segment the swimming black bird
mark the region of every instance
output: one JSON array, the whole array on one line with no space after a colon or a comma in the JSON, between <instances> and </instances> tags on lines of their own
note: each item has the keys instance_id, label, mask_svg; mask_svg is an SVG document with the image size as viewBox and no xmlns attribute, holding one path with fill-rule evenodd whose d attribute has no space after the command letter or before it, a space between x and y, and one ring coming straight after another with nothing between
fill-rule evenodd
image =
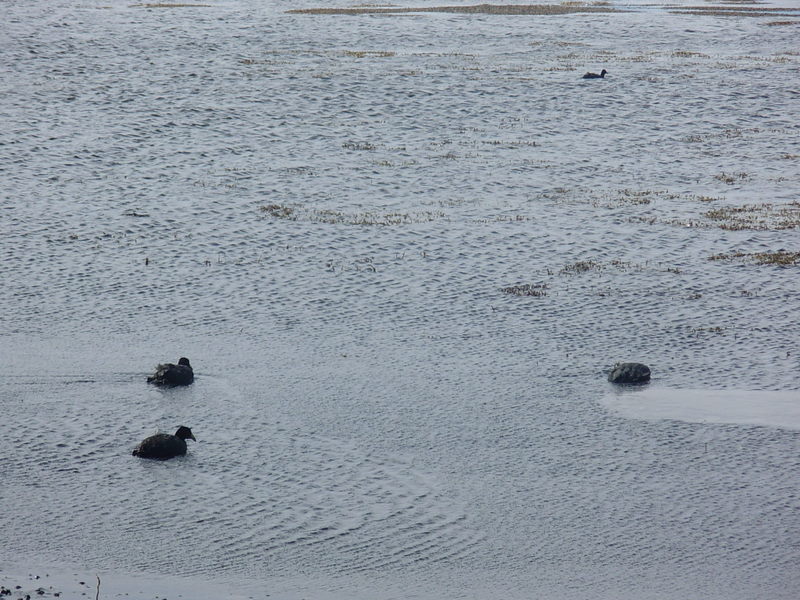
<instances>
[{"instance_id":1,"label":"swimming black bird","mask_svg":"<svg viewBox=\"0 0 800 600\"><path fill-rule=\"evenodd\" d=\"M187 357L181 357L177 365L171 363L159 364L154 375L148 377L147 381L156 385L167 386L185 386L191 384L194 379L193 370Z\"/></svg>"},{"instance_id":2,"label":"swimming black bird","mask_svg":"<svg viewBox=\"0 0 800 600\"><path fill-rule=\"evenodd\" d=\"M600 74L589 72L585 73L582 77L584 79L604 78L607 72L604 68Z\"/></svg>"},{"instance_id":3,"label":"swimming black bird","mask_svg":"<svg viewBox=\"0 0 800 600\"><path fill-rule=\"evenodd\" d=\"M185 455L187 451L187 445L185 440L190 439L197 441L190 428L184 426L180 426L174 435L161 433L158 433L145 439L133 450L132 455L137 457L159 460L166 460L181 455Z\"/></svg>"}]
</instances>

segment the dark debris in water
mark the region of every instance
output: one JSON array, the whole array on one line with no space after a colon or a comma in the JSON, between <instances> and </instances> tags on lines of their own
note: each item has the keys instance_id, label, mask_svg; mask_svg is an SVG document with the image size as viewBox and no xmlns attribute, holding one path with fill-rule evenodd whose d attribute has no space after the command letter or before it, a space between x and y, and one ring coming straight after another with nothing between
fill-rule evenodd
<instances>
[{"instance_id":1,"label":"dark debris in water","mask_svg":"<svg viewBox=\"0 0 800 600\"><path fill-rule=\"evenodd\" d=\"M52 586L44 587L40 585L32 589L26 586L20 585L14 585L13 588L0 585L0 597L15 600L31 600L31 598L43 598L47 597L56 598L61 598L62 592L54 590ZM35 581L41 578L38 576L31 576L31 579Z\"/></svg>"}]
</instances>

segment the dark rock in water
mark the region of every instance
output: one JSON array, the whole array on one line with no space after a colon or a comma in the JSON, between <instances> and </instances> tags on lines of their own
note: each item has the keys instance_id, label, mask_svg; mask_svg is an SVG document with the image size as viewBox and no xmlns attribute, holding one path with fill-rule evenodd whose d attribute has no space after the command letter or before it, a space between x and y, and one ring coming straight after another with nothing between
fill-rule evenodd
<instances>
[{"instance_id":1,"label":"dark rock in water","mask_svg":"<svg viewBox=\"0 0 800 600\"><path fill-rule=\"evenodd\" d=\"M190 428L184 426L180 426L174 435L159 433L149 437L144 440L133 450L132 455L142 458L161 460L166 460L181 455L185 455L187 451L187 445L185 440L190 439L197 441Z\"/></svg>"},{"instance_id":2,"label":"dark rock in water","mask_svg":"<svg viewBox=\"0 0 800 600\"><path fill-rule=\"evenodd\" d=\"M183 386L191 384L194 379L193 370L187 358L183 357L178 360L178 365L172 363L160 364L157 366L156 371L153 375L148 377L147 381L156 385L167 386Z\"/></svg>"},{"instance_id":3,"label":"dark rock in water","mask_svg":"<svg viewBox=\"0 0 800 600\"><path fill-rule=\"evenodd\" d=\"M649 382L651 377L651 372L649 367L641 363L617 363L608 375L608 381L618 384L643 384Z\"/></svg>"}]
</instances>

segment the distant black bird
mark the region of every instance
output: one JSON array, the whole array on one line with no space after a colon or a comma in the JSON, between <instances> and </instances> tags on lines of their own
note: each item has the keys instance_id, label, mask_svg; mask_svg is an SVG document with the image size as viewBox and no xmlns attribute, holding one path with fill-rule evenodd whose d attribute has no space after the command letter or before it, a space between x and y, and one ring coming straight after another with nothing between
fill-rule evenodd
<instances>
[{"instance_id":1,"label":"distant black bird","mask_svg":"<svg viewBox=\"0 0 800 600\"><path fill-rule=\"evenodd\" d=\"M604 78L607 72L604 68L600 74L589 72L585 73L582 77L583 79L587 79Z\"/></svg>"},{"instance_id":2,"label":"distant black bird","mask_svg":"<svg viewBox=\"0 0 800 600\"><path fill-rule=\"evenodd\" d=\"M161 433L156 434L145 439L133 450L132 455L142 458L161 460L166 460L181 455L185 455L187 451L187 445L185 440L190 439L197 441L190 428L184 426L180 426L174 435Z\"/></svg>"},{"instance_id":3,"label":"distant black bird","mask_svg":"<svg viewBox=\"0 0 800 600\"><path fill-rule=\"evenodd\" d=\"M147 381L156 385L167 386L183 386L191 384L194 379L193 370L188 359L182 356L179 360L177 365L171 363L159 364L154 375L148 377Z\"/></svg>"}]
</instances>

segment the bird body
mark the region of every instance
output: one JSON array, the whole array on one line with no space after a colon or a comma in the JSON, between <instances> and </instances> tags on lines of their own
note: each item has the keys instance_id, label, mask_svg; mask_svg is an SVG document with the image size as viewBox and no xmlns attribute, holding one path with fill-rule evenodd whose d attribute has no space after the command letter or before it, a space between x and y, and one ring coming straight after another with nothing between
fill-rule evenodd
<instances>
[{"instance_id":1,"label":"bird body","mask_svg":"<svg viewBox=\"0 0 800 600\"><path fill-rule=\"evenodd\" d=\"M165 386L183 386L190 385L194 379L193 370L188 359L184 357L180 357L178 364L168 363L158 365L154 374L148 377L147 381L156 385Z\"/></svg>"},{"instance_id":2,"label":"bird body","mask_svg":"<svg viewBox=\"0 0 800 600\"><path fill-rule=\"evenodd\" d=\"M145 458L159 460L166 460L176 456L185 455L187 451L186 439L196 440L190 428L181 425L174 435L161 433L158 433L145 439L133 450L132 454L141 458Z\"/></svg>"},{"instance_id":3,"label":"bird body","mask_svg":"<svg viewBox=\"0 0 800 600\"><path fill-rule=\"evenodd\" d=\"M589 72L585 73L582 77L583 79L587 79L604 78L607 72L604 68L600 74Z\"/></svg>"}]
</instances>

